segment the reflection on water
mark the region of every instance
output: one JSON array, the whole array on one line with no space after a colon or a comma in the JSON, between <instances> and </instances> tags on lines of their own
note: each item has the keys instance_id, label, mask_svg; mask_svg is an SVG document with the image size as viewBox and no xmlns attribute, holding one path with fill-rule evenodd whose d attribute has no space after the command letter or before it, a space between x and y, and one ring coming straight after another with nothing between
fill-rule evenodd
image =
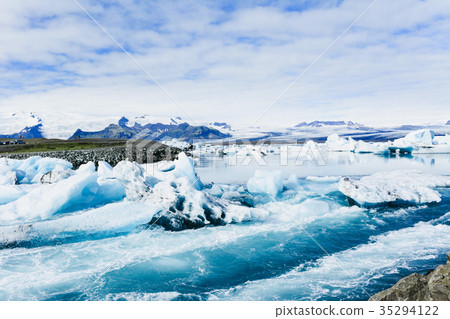
<instances>
[{"instance_id":1,"label":"reflection on water","mask_svg":"<svg viewBox=\"0 0 450 319\"><path fill-rule=\"evenodd\" d=\"M270 154L264 157L264 161L266 165L260 165L254 160L249 161L247 157L246 162L251 162L247 165L241 165L246 157L239 157L235 166L235 158L214 156L203 156L198 159L196 169L201 180L206 183L214 182L217 183L236 183L243 184L252 176L257 169L266 170L281 170L284 178L288 178L290 174L294 173L300 178L308 176L320 176L369 175L380 171L409 170L413 169L432 174L443 175L450 175L450 154L428 154L383 156L370 154L359 154L348 152L323 152L322 155L325 165L321 165L316 160L308 159L300 159L295 156L288 157L287 166L280 155Z\"/></svg>"}]
</instances>

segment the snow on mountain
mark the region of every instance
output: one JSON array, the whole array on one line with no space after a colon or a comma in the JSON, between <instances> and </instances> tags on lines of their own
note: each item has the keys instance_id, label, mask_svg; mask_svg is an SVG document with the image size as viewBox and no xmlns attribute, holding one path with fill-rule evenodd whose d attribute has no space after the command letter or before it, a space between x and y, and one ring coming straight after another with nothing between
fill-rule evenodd
<instances>
[{"instance_id":1,"label":"snow on mountain","mask_svg":"<svg viewBox=\"0 0 450 319\"><path fill-rule=\"evenodd\" d=\"M14 114L6 113L0 113L0 135L5 135L19 132L27 127L31 127L36 126L42 123L42 120L32 112L21 112L17 113L12 113Z\"/></svg>"},{"instance_id":2,"label":"snow on mountain","mask_svg":"<svg viewBox=\"0 0 450 319\"><path fill-rule=\"evenodd\" d=\"M158 124L169 125L179 125L185 123L194 126L203 125L220 131L226 133L230 131L231 127L224 123L215 122L210 124L202 123L198 123L178 117L168 117L154 116L146 114L142 115L128 114L121 116L96 116L72 113L64 113L60 112L48 113L20 112L14 114L8 113L0 113L0 136L19 138L23 135L17 133L28 131L33 127L33 134L23 134L26 138L35 137L40 137L64 139L68 139L78 130L86 132L93 132L100 131L112 124L118 124L124 126L132 127L136 125Z\"/></svg>"},{"instance_id":3,"label":"snow on mountain","mask_svg":"<svg viewBox=\"0 0 450 319\"><path fill-rule=\"evenodd\" d=\"M305 122L303 122L298 124L294 127L315 127L313 128L329 127L344 126L358 128L365 128L365 126L361 124L352 122L353 121L344 122L346 121L316 121L318 120L309 123Z\"/></svg>"},{"instance_id":4,"label":"snow on mountain","mask_svg":"<svg viewBox=\"0 0 450 319\"><path fill-rule=\"evenodd\" d=\"M292 127L288 127L283 123L274 123L270 126L258 127L233 127L225 122L197 122L177 117L154 116L147 114L126 114L114 116L96 116L72 113L55 112L51 113L27 112L19 112L15 113L0 113L0 137L17 138L26 137L24 138L40 137L66 139L73 137L75 132L90 136L94 133L103 131L112 125L118 126L125 129L143 127L150 124L153 131L164 131L167 126L180 126L176 133L170 134L167 138L179 138L184 132L195 140L200 136L205 139L218 139L223 140L224 135L231 136L227 139L278 140L305 140L312 139L319 142L325 142L328 136L336 134L342 137L351 137L356 140L385 141L401 138L413 131L425 128L433 129L437 135L444 135L450 133L450 121L445 125L404 125L396 127L390 127L374 128L350 121L317 121L300 123ZM188 128L193 132L186 132Z\"/></svg>"}]
</instances>

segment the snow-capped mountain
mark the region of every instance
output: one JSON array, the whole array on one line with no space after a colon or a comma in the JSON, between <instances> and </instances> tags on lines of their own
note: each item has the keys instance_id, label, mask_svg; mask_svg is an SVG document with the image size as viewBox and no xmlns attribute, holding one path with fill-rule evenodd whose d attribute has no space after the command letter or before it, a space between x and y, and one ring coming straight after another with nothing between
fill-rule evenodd
<instances>
[{"instance_id":1,"label":"snow-capped mountain","mask_svg":"<svg viewBox=\"0 0 450 319\"><path fill-rule=\"evenodd\" d=\"M149 133L149 137L160 140L176 138L187 141L199 139L220 140L226 139L279 140L305 140L312 139L318 141L324 141L330 134L338 134L345 137L352 137L356 139L381 141L403 137L412 131L424 128L430 128L441 135L450 133L450 121L445 125L405 125L394 127L373 128L351 121L323 121L303 122L291 127L284 127L279 123L275 123L273 128L263 127L243 127L233 128L226 122L211 122L199 123L183 119L179 117L161 117L144 114L129 114L122 116L94 116L72 113L59 113L18 112L13 114L9 113L0 113L0 137L15 138L41 138L39 137L64 139L83 138L130 138L145 130Z\"/></svg>"},{"instance_id":2,"label":"snow-capped mountain","mask_svg":"<svg viewBox=\"0 0 450 319\"><path fill-rule=\"evenodd\" d=\"M313 128L330 127L345 126L353 128L366 128L364 125L350 121L344 122L346 121L316 121L318 120L309 123L305 122L303 122L298 124L294 127L308 127Z\"/></svg>"},{"instance_id":3,"label":"snow-capped mountain","mask_svg":"<svg viewBox=\"0 0 450 319\"><path fill-rule=\"evenodd\" d=\"M177 117L173 118L169 117L160 117L148 115L102 116L93 116L71 113L47 113L21 112L12 114L6 113L0 114L0 137L15 138L49 138L68 139L77 137L80 138L130 138L144 130L148 130L145 132L156 133L154 138L178 138L186 140L195 139L219 139L231 136L227 133L231 131L231 127L225 123L221 123L215 122L210 124L196 123Z\"/></svg>"}]
</instances>

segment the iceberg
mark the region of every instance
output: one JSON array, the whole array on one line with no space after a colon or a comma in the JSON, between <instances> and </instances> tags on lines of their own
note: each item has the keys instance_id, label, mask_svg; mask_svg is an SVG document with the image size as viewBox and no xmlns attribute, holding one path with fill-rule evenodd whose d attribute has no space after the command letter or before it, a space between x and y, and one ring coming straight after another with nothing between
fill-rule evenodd
<instances>
[{"instance_id":1,"label":"iceberg","mask_svg":"<svg viewBox=\"0 0 450 319\"><path fill-rule=\"evenodd\" d=\"M99 177L108 178L114 178L113 168L112 168L110 164L104 161L99 161L97 170Z\"/></svg>"},{"instance_id":2,"label":"iceberg","mask_svg":"<svg viewBox=\"0 0 450 319\"><path fill-rule=\"evenodd\" d=\"M40 179L40 183L45 184L53 184L65 179L66 179L74 175L74 172L70 169L61 165L58 164L54 169L47 173L43 175Z\"/></svg>"},{"instance_id":3,"label":"iceberg","mask_svg":"<svg viewBox=\"0 0 450 319\"><path fill-rule=\"evenodd\" d=\"M356 143L355 149L355 153L372 153L380 155L388 154L390 153L389 148L389 144L387 143L382 143L370 142L368 143L361 140Z\"/></svg>"},{"instance_id":4,"label":"iceberg","mask_svg":"<svg viewBox=\"0 0 450 319\"><path fill-rule=\"evenodd\" d=\"M437 202L441 201L440 193L431 188L438 187L446 187L450 186L450 177L424 174L419 171L404 171L382 172L361 178L360 180L356 180L346 177L340 179L338 188L341 192L348 197L351 204L356 204L360 206L367 207L389 203L409 203L420 204Z\"/></svg>"},{"instance_id":5,"label":"iceberg","mask_svg":"<svg viewBox=\"0 0 450 319\"><path fill-rule=\"evenodd\" d=\"M4 175L0 175L0 185L14 185L18 184L18 181L19 179L16 171L7 171Z\"/></svg>"},{"instance_id":6,"label":"iceberg","mask_svg":"<svg viewBox=\"0 0 450 319\"><path fill-rule=\"evenodd\" d=\"M427 129L423 129L408 133L405 137L394 140L389 147L390 152L395 152L398 150L405 153L413 153L411 152L416 151L420 148L418 147L431 146L434 144L433 140L435 135L434 131Z\"/></svg>"},{"instance_id":7,"label":"iceberg","mask_svg":"<svg viewBox=\"0 0 450 319\"><path fill-rule=\"evenodd\" d=\"M308 176L307 175L306 180L308 180L321 183L333 183L337 182L342 178L339 176Z\"/></svg>"},{"instance_id":8,"label":"iceberg","mask_svg":"<svg viewBox=\"0 0 450 319\"><path fill-rule=\"evenodd\" d=\"M67 168L65 169L70 169L73 167L71 163L67 161L61 159L49 158L43 158L39 156L34 156L36 157L31 157L25 160L18 160L3 158L0 159L0 174L5 175L9 172L16 172L17 176L17 183L24 184L35 183L39 183L42 176L53 170L56 166Z\"/></svg>"},{"instance_id":9,"label":"iceberg","mask_svg":"<svg viewBox=\"0 0 450 319\"><path fill-rule=\"evenodd\" d=\"M448 134L441 136L435 136L434 141L436 144L441 145L450 145L450 135Z\"/></svg>"},{"instance_id":10,"label":"iceberg","mask_svg":"<svg viewBox=\"0 0 450 319\"><path fill-rule=\"evenodd\" d=\"M273 171L256 170L254 177L250 178L247 183L247 188L250 193L257 194L267 194L274 197L278 195L283 189L283 183L281 175L281 171L277 170Z\"/></svg>"},{"instance_id":11,"label":"iceberg","mask_svg":"<svg viewBox=\"0 0 450 319\"><path fill-rule=\"evenodd\" d=\"M187 155L183 152L178 155L178 159L174 161L175 167L173 173L175 177L186 177L194 188L200 191L204 187L197 175L194 168L194 165L191 159L187 157Z\"/></svg>"},{"instance_id":12,"label":"iceberg","mask_svg":"<svg viewBox=\"0 0 450 319\"><path fill-rule=\"evenodd\" d=\"M79 174L54 184L43 185L34 189L16 200L0 207L0 223L9 223L21 220L27 221L45 219L57 213L64 213L89 208L98 205L103 205L112 202L121 200L125 195L125 191L122 186L118 181L114 181L100 184L97 182L98 174Z\"/></svg>"},{"instance_id":13,"label":"iceberg","mask_svg":"<svg viewBox=\"0 0 450 319\"><path fill-rule=\"evenodd\" d=\"M297 175L294 173L289 176L288 180L284 182L284 187L289 190L297 191L301 188L299 183Z\"/></svg>"},{"instance_id":14,"label":"iceberg","mask_svg":"<svg viewBox=\"0 0 450 319\"><path fill-rule=\"evenodd\" d=\"M145 198L145 202L161 208L160 212L153 217L149 224L162 226L165 230L177 231L200 228L209 225L213 225L217 226L231 223L235 223L255 218L261 218L267 216L266 212L253 208L240 205L235 202L222 198L218 198L210 194L205 190L198 190L192 186L191 180L184 176L178 178L161 181L160 183L156 184L149 195Z\"/></svg>"},{"instance_id":15,"label":"iceberg","mask_svg":"<svg viewBox=\"0 0 450 319\"><path fill-rule=\"evenodd\" d=\"M23 224L6 226L0 226L0 246L17 245L24 242L33 242L33 244L45 244L51 241L58 241L69 238L76 238L81 236L85 236L102 234L105 236L116 233L131 232L137 227L146 223L159 211L159 207L152 206L142 202L131 202L127 201L108 204L99 208L92 209L73 214L68 214L55 219L46 220L35 222L32 227L23 227Z\"/></svg>"},{"instance_id":16,"label":"iceberg","mask_svg":"<svg viewBox=\"0 0 450 319\"><path fill-rule=\"evenodd\" d=\"M89 163L83 164L76 170L76 174L91 174L95 172L96 170L95 164L91 161Z\"/></svg>"},{"instance_id":17,"label":"iceberg","mask_svg":"<svg viewBox=\"0 0 450 319\"><path fill-rule=\"evenodd\" d=\"M1 185L0 183L0 205L3 205L14 201L18 199L23 196L25 192L20 186L16 185ZM0 219L1 217L1 207L0 209Z\"/></svg>"},{"instance_id":18,"label":"iceberg","mask_svg":"<svg viewBox=\"0 0 450 319\"><path fill-rule=\"evenodd\" d=\"M419 145L418 149L412 152L415 154L450 154L450 135L446 135L444 136L435 136L433 140L433 145Z\"/></svg>"},{"instance_id":19,"label":"iceberg","mask_svg":"<svg viewBox=\"0 0 450 319\"><path fill-rule=\"evenodd\" d=\"M147 183L145 176L145 172L144 168L135 162L126 161L122 161L115 166L113 170L113 176L122 184L125 189L127 199L131 200L135 200L140 199L149 191L150 187Z\"/></svg>"},{"instance_id":20,"label":"iceberg","mask_svg":"<svg viewBox=\"0 0 450 319\"><path fill-rule=\"evenodd\" d=\"M355 150L356 146L356 142L350 137L346 138L342 138L337 134L333 134L329 136L328 136L327 140L324 144L325 148L331 151L342 152L351 152Z\"/></svg>"}]
</instances>

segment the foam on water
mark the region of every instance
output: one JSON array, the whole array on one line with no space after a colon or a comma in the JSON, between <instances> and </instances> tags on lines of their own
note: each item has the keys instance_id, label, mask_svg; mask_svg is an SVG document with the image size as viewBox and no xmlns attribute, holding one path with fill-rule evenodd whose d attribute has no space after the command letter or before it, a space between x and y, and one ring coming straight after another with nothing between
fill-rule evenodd
<instances>
[{"instance_id":1,"label":"foam on water","mask_svg":"<svg viewBox=\"0 0 450 319\"><path fill-rule=\"evenodd\" d=\"M411 269L417 260L426 260L436 258L447 251L450 240L450 226L446 225L429 223L420 223L413 227L390 232L374 237L371 243L361 245L357 247L325 257L312 264L299 265L296 269L286 273L279 277L250 282L238 287L226 290L211 292L210 300L283 300L290 299L303 300L332 299L348 299L353 293L362 299L367 299L371 296L366 294L367 288L376 279L388 274L398 273L403 269Z\"/></svg>"},{"instance_id":2,"label":"foam on water","mask_svg":"<svg viewBox=\"0 0 450 319\"><path fill-rule=\"evenodd\" d=\"M435 266L446 251L450 237L449 226L450 192L447 188L433 189L442 199L440 203L395 207L377 207L369 210L349 205L346 196L338 190L337 175L346 175L330 170L317 177L301 178L315 173L302 168L285 178L282 173L255 174L259 182L266 186L263 192L252 192L243 184L211 184L205 186L199 182L192 161L183 155L180 160L168 163L168 169L154 164L143 166L125 161L113 168L101 162L97 172L92 162L73 172L69 167L62 167L71 174L49 178L50 185L37 183L42 173L58 163L48 160L34 159L27 162L2 160L0 164L6 173L13 172L28 184L14 185L14 174L2 180L5 191L0 197L0 300L184 300L217 299L246 300L305 299L324 300L345 299L360 300L387 287L404 275ZM203 223L199 229L168 231L164 224L149 226L150 221L169 211L177 218L211 218L214 209L223 214L221 222ZM366 157L355 156L349 166L353 165Z\"/></svg>"},{"instance_id":3,"label":"foam on water","mask_svg":"<svg viewBox=\"0 0 450 319\"><path fill-rule=\"evenodd\" d=\"M251 238L292 231L299 232L298 226L290 220L275 218L261 223L228 225L223 227L211 227L174 233L156 229L113 238L80 242L58 246L48 246L25 249L21 248L0 250L0 299L51 299L53 295L65 291L69 294L78 294L85 290L89 292L89 298L96 299L95 288L90 286L94 279L105 271L112 272L143 262L150 262L159 266L163 269L174 269L178 271L190 271L191 263L186 264L178 255L187 253L215 249ZM126 207L126 203L110 205L109 209L100 209L91 211L92 220L86 220L79 225L75 224L82 220L82 214L64 217L57 220L33 224L35 234L50 235L53 230L78 230L89 231L89 225L97 218L105 222L111 207L117 213L109 215L117 224L105 224L95 222L91 231L99 231L108 228L117 229L121 224L120 219L132 208L145 219L145 206ZM334 213L324 206L322 211L316 211L315 207L320 204L313 202L306 202L311 209L309 218L299 219L297 222L305 226L316 219L325 218L327 211L330 216ZM168 259L162 264L161 258L170 258L171 262L167 263ZM341 208L353 214L355 209ZM112 268L108 268L121 256L123 256ZM85 217L89 216L89 212L84 212ZM341 210L341 218L346 214Z\"/></svg>"}]
</instances>

